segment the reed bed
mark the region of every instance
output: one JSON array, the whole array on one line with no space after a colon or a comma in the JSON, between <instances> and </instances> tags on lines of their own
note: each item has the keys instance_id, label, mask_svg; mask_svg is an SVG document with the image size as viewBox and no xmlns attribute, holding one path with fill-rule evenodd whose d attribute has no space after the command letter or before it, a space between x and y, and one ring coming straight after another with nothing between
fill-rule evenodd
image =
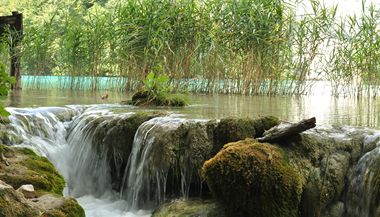
<instances>
[{"instance_id":1,"label":"reed bed","mask_svg":"<svg viewBox=\"0 0 380 217\"><path fill-rule=\"evenodd\" d=\"M22 58L23 74L28 76L22 81L25 88L48 88L49 78L54 80L53 88L94 90L107 89L122 91L130 91L138 89L149 72L168 75L175 90L188 91L199 93L214 93L260 95L300 95L310 93L314 82L321 80L331 80L332 94L347 96L377 96L380 79L379 71L380 65L379 48L380 44L379 29L379 13L373 4L368 8L363 5L361 17L354 15L337 19L336 13L337 7L327 7L315 0L308 0L307 4L311 4L311 11L297 15L297 2L279 0L107 0L87 2L71 0L61 1L24 0L19 4L24 8L25 24L25 34L22 46ZM7 58L7 38L3 38L4 43L0 43L0 57L4 62ZM15 4L0 5L0 15L18 8L17 0Z\"/></svg>"}]
</instances>

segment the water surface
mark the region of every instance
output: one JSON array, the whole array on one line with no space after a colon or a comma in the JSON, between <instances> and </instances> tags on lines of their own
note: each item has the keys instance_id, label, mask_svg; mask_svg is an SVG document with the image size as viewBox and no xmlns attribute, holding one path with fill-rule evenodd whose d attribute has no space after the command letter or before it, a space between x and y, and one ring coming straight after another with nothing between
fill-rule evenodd
<instances>
[{"instance_id":1,"label":"water surface","mask_svg":"<svg viewBox=\"0 0 380 217\"><path fill-rule=\"evenodd\" d=\"M8 99L2 100L5 105L9 107L31 107L54 106L61 106L78 104L82 105L97 104L110 104L121 112L135 110L156 110L174 113L184 114L190 118L220 118L229 116L246 117L255 117L267 115L272 115L277 116L283 120L294 121L315 116L318 124L340 124L344 125L380 127L379 110L380 103L379 99L367 98L358 99L354 98L338 98L332 97L326 94L296 97L282 96L271 97L267 96L214 95L189 95L190 101L190 105L183 108L176 108L162 107L158 108L148 107L138 108L140 107L122 106L118 105L121 101L129 99L132 95L129 93L125 93L105 91L94 92L90 91L48 90L22 90L22 91L10 93ZM106 100L102 100L101 96L106 94L107 92L110 97Z\"/></svg>"}]
</instances>

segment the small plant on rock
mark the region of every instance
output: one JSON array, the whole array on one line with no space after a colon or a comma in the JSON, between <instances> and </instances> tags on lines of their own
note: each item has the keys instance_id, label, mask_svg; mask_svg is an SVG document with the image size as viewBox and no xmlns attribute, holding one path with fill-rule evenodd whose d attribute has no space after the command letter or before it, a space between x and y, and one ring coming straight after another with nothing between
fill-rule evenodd
<instances>
[{"instance_id":1,"label":"small plant on rock","mask_svg":"<svg viewBox=\"0 0 380 217\"><path fill-rule=\"evenodd\" d=\"M173 93L172 88L169 83L170 78L166 75L158 75L151 71L146 77L143 82L144 84L143 88L132 96L132 100L127 103L138 106L143 105L169 106L185 106L187 103L187 99L183 94Z\"/></svg>"}]
</instances>

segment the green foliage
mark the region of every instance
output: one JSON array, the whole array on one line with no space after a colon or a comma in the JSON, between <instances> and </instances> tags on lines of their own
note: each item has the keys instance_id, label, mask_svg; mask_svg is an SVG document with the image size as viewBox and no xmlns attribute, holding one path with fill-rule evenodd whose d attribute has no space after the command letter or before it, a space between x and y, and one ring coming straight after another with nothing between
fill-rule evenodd
<instances>
[{"instance_id":1,"label":"green foliage","mask_svg":"<svg viewBox=\"0 0 380 217\"><path fill-rule=\"evenodd\" d=\"M5 67L0 61L0 97L3 96L7 96L9 90L11 86L15 81L16 80L12 77L10 77L7 73L5 69Z\"/></svg>"},{"instance_id":2,"label":"green foliage","mask_svg":"<svg viewBox=\"0 0 380 217\"><path fill-rule=\"evenodd\" d=\"M165 95L171 92L171 88L172 89L169 84L169 77L166 75L157 75L153 72L150 72L143 81L144 85L143 87L145 91L147 91L154 95L160 96Z\"/></svg>"},{"instance_id":3,"label":"green foliage","mask_svg":"<svg viewBox=\"0 0 380 217\"><path fill-rule=\"evenodd\" d=\"M9 76L6 72L5 67L0 61L0 97L2 97L7 96L8 92L11 87L12 84L15 83L15 79L13 77L9 77ZM3 108L5 107L0 106L0 116L4 117L9 116L9 112L8 112Z\"/></svg>"},{"instance_id":4,"label":"green foliage","mask_svg":"<svg viewBox=\"0 0 380 217\"><path fill-rule=\"evenodd\" d=\"M128 101L127 104L138 105L138 106L143 105L169 106L184 106L187 104L188 100L184 94L172 93L172 87L169 82L170 78L166 75L157 75L153 72L150 72L143 81L144 85L142 89L133 95L131 101Z\"/></svg>"}]
</instances>

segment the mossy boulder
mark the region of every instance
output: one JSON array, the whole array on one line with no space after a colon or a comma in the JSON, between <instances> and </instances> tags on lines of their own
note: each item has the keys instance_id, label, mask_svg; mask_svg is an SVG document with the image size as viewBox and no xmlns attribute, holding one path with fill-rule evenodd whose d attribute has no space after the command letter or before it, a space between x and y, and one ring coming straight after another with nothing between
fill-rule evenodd
<instances>
[{"instance_id":1,"label":"mossy boulder","mask_svg":"<svg viewBox=\"0 0 380 217\"><path fill-rule=\"evenodd\" d=\"M298 207L300 202L302 187L300 176L298 172L289 165L283 152L279 147L263 143L259 143L253 139L246 139L244 140L227 144L223 148L216 156L205 162L202 169L204 177L214 196L221 204L225 209L229 216L260 217L294 217L298 216Z\"/></svg>"},{"instance_id":2,"label":"mossy boulder","mask_svg":"<svg viewBox=\"0 0 380 217\"><path fill-rule=\"evenodd\" d=\"M252 138L261 137L265 131L279 124L280 122L278 118L271 116L267 116L265 117L261 117L256 119L248 118L235 118L233 117L221 119L219 123L216 127L214 132L215 138L214 151L215 155L226 143L238 141L247 138Z\"/></svg>"},{"instance_id":3,"label":"mossy boulder","mask_svg":"<svg viewBox=\"0 0 380 217\"><path fill-rule=\"evenodd\" d=\"M63 178L54 167L47 158L39 156L29 149L25 148L13 148L6 146L0 145L6 158L10 165L8 166L0 163L0 180L2 180L16 189L23 185L28 184L32 184L37 192L49 192L61 195L64 187L65 183Z\"/></svg>"},{"instance_id":4,"label":"mossy boulder","mask_svg":"<svg viewBox=\"0 0 380 217\"><path fill-rule=\"evenodd\" d=\"M187 105L187 100L185 96L181 94L166 93L164 94L157 95L152 92L144 90L142 90L137 92L133 95L131 100L124 102L122 102L122 104L126 104L138 106L168 106L172 106L181 107Z\"/></svg>"},{"instance_id":5,"label":"mossy boulder","mask_svg":"<svg viewBox=\"0 0 380 217\"><path fill-rule=\"evenodd\" d=\"M153 212L152 217L226 217L226 216L222 208L220 207L213 201L207 200L194 199L190 200L176 200L162 205L157 209Z\"/></svg>"}]
</instances>

